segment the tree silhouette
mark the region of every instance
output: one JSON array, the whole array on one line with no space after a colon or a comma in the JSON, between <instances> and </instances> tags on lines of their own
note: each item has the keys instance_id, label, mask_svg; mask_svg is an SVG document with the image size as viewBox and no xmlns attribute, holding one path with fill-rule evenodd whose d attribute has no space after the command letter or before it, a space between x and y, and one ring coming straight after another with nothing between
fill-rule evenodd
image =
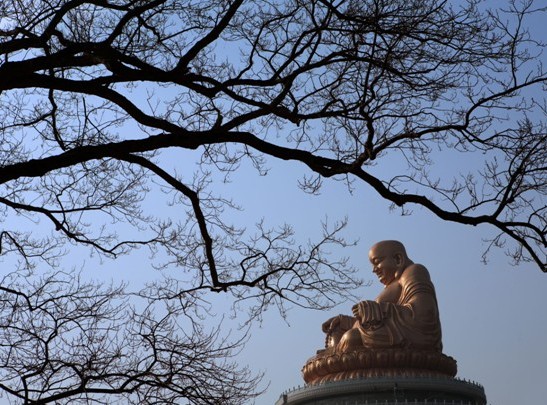
<instances>
[{"instance_id":1,"label":"tree silhouette","mask_svg":"<svg viewBox=\"0 0 547 405\"><path fill-rule=\"evenodd\" d=\"M0 294L0 311L2 318L0 328L1 390L12 399L27 404L70 403L115 403L111 396L116 395L124 403L174 403L185 398L190 403L224 403L245 404L257 394L256 385L260 380L232 359L242 342L238 341L231 343L223 338L219 328L207 331L195 319L191 302L186 296L184 305L157 307L157 300L138 311L124 291L124 286L103 287L83 280L77 275L58 272L35 278L26 273L13 273L1 279Z\"/></svg>"},{"instance_id":2,"label":"tree silhouette","mask_svg":"<svg viewBox=\"0 0 547 405\"><path fill-rule=\"evenodd\" d=\"M504 247L514 262L533 261L545 272L545 114L547 110L542 90L547 80L541 65L543 42L527 33L527 23L546 9L532 0L510 1L505 9L489 10L478 0L452 3L440 0L299 1L187 0L54 0L50 1L6 0L0 6L0 137L0 201L4 225L0 238L1 255L20 257L23 270L44 263L56 267L58 257L76 246L86 247L102 258L114 258L145 247L152 253L151 266L181 268L188 277L182 282L171 281L168 295L158 286L155 294L142 293L153 302L184 301L190 296L213 291L232 293L238 299L252 301L250 317L258 316L265 307L289 301L308 307L328 307L332 297L356 283L344 260L334 261L326 254L328 245L346 245L339 234L345 223L325 224L323 236L306 246L295 246L288 224L271 229L261 222L253 233L229 222L226 212L238 204L215 193L217 174L227 176L249 162L265 174L265 157L303 163L301 187L305 192L317 193L325 179L345 180L352 187L369 187L404 212L411 206L422 207L441 219L467 225L488 225L498 231L488 247ZM189 152L199 164L194 169L169 159ZM439 172L435 163L448 157L462 163ZM177 210L177 219L167 213ZM18 217L17 227L9 219Z\"/></svg>"}]
</instances>

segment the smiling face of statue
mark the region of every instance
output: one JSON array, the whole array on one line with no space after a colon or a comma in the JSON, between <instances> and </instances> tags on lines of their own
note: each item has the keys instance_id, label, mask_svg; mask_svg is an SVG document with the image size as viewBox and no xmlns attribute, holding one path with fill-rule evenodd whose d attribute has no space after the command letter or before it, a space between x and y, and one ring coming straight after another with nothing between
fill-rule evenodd
<instances>
[{"instance_id":1,"label":"smiling face of statue","mask_svg":"<svg viewBox=\"0 0 547 405\"><path fill-rule=\"evenodd\" d=\"M373 268L373 272L386 287L399 276L404 267L406 254L400 242L392 241L384 241L376 244L369 250L369 259Z\"/></svg>"}]
</instances>

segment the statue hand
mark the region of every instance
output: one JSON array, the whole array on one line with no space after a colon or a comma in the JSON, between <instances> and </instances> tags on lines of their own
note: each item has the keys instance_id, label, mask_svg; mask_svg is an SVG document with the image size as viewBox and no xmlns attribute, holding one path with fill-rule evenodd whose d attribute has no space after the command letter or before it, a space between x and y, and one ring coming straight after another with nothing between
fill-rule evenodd
<instances>
[{"instance_id":1,"label":"statue hand","mask_svg":"<svg viewBox=\"0 0 547 405\"><path fill-rule=\"evenodd\" d=\"M325 333L329 333L335 329L340 323L340 317L338 316L334 316L336 317L331 318L322 324L322 331Z\"/></svg>"},{"instance_id":2,"label":"statue hand","mask_svg":"<svg viewBox=\"0 0 547 405\"><path fill-rule=\"evenodd\" d=\"M352 308L352 311L355 318L360 319L361 317L359 309L359 304L355 304Z\"/></svg>"}]
</instances>

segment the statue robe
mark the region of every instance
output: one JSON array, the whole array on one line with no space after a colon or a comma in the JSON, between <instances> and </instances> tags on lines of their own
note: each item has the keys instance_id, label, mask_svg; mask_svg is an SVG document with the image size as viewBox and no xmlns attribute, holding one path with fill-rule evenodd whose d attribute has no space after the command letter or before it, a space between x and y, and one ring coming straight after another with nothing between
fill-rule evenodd
<instances>
[{"instance_id":1,"label":"statue robe","mask_svg":"<svg viewBox=\"0 0 547 405\"><path fill-rule=\"evenodd\" d=\"M412 264L404 270L400 277L387 286L375 301L363 301L357 304L359 318L346 317L341 323L347 325L345 328L352 329L341 338L339 349L345 351L355 344L355 329L359 330L362 346L369 348L381 348L398 347L424 349L442 352L441 328L435 290L427 270L423 265ZM347 324L353 320L353 326Z\"/></svg>"}]
</instances>

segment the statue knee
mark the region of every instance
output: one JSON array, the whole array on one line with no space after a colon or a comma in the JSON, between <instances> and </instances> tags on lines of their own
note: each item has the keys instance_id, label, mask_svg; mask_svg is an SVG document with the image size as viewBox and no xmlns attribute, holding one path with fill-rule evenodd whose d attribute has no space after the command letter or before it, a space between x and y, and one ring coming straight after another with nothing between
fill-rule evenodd
<instances>
[{"instance_id":1,"label":"statue knee","mask_svg":"<svg viewBox=\"0 0 547 405\"><path fill-rule=\"evenodd\" d=\"M363 347L362 337L358 329L354 328L355 329L351 329L344 333L338 345L338 349L342 352L347 352L359 348Z\"/></svg>"}]
</instances>

